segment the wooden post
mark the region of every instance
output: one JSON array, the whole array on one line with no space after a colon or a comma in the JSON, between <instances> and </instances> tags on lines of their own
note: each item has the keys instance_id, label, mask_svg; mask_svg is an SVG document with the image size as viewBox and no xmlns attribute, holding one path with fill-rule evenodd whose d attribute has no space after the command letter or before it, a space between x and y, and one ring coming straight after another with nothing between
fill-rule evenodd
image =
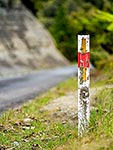
<instances>
[{"instance_id":1,"label":"wooden post","mask_svg":"<svg viewBox=\"0 0 113 150\"><path fill-rule=\"evenodd\" d=\"M90 110L89 106L90 108L89 99L89 93L90 77L90 60L89 43L89 35L78 35L78 135L81 136L82 136L83 133L87 132L87 129L89 125Z\"/></svg>"}]
</instances>

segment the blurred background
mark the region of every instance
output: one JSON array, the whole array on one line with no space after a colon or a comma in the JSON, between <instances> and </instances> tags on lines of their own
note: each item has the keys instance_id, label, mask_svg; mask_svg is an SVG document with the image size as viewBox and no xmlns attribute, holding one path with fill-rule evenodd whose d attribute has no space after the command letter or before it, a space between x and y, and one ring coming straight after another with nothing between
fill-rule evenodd
<instances>
[{"instance_id":1,"label":"blurred background","mask_svg":"<svg viewBox=\"0 0 113 150\"><path fill-rule=\"evenodd\" d=\"M103 68L104 63L110 63L107 65L109 65L113 67L112 61L113 63L113 57L111 56L113 53L113 1L111 0L59 0L29 0L29 5L27 0L27 4L26 5L26 0L23 0L23 2L39 19L51 33L55 39L58 48L63 54L68 59L73 62L77 61L77 35L80 34L90 34L91 40L91 61L94 66L99 68Z\"/></svg>"},{"instance_id":2,"label":"blurred background","mask_svg":"<svg viewBox=\"0 0 113 150\"><path fill-rule=\"evenodd\" d=\"M113 66L113 9L113 4L112 0L56 0L0 0L0 60L1 76L5 72L9 72L21 70L22 71L34 69L46 68L67 65L70 63L68 62L77 63L77 34L90 34L91 44L90 43L91 55L91 62L96 68L101 69L106 69L108 68L112 70ZM59 53L62 52L63 56Z\"/></svg>"}]
</instances>

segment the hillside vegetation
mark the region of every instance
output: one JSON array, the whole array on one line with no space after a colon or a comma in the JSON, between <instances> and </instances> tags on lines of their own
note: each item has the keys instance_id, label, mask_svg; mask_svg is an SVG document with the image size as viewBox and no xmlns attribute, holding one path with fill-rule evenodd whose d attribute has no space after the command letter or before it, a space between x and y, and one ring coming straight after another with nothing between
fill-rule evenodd
<instances>
[{"instance_id":1,"label":"hillside vegetation","mask_svg":"<svg viewBox=\"0 0 113 150\"><path fill-rule=\"evenodd\" d=\"M77 59L77 35L80 34L90 34L91 40L91 61L93 65L101 68L105 64L104 60L112 62L113 58L111 55L113 52L113 10L112 8L113 4L112 0L103 0L99 1L95 0L61 0L29 0L29 2L32 2L32 7L29 7L34 13L45 25L50 32L51 32L55 39L57 44L58 49L70 60L72 61L76 61ZM26 4L25 0L21 0L25 3ZM110 58L108 57L111 56Z\"/></svg>"}]
</instances>

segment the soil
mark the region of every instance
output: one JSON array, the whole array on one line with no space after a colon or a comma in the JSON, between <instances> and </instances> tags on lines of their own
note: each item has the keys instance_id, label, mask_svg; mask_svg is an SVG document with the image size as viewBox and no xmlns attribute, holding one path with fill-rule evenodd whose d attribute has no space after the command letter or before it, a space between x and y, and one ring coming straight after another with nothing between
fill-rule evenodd
<instances>
[{"instance_id":1,"label":"soil","mask_svg":"<svg viewBox=\"0 0 113 150\"><path fill-rule=\"evenodd\" d=\"M77 94L79 92L75 91L77 92L70 92L66 94L66 95L59 98L55 99L50 103L48 105L44 106L42 110L48 112L49 116L50 114L51 119L62 122L63 123L69 122L72 125L76 124L77 122L78 101ZM97 97L98 92L104 88L110 88L111 88L111 86L107 86L106 84L106 87L104 86L105 87L91 88L90 91L90 111L92 111L95 107L95 105Z\"/></svg>"}]
</instances>

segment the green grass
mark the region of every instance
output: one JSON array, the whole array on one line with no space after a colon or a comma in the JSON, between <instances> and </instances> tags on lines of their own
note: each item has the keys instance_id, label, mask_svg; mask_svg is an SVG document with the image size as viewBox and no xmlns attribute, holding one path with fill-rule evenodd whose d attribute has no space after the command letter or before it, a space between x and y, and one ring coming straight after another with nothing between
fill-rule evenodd
<instances>
[{"instance_id":1,"label":"green grass","mask_svg":"<svg viewBox=\"0 0 113 150\"><path fill-rule=\"evenodd\" d=\"M20 108L15 110L10 110L7 112L3 113L0 119L0 149L4 148L13 148L17 150L19 149L23 150L36 149L41 149L50 150L57 146L60 146L73 137L73 133L77 132L77 131L76 127L71 128L69 124L65 124L58 122L53 122L49 117L49 115L44 112L39 111L44 105L48 103L53 99L61 96L70 91L75 91L77 88L77 79L72 78L67 81L60 84L46 93L37 98L32 102L25 104ZM31 120L30 121L26 123L25 120L26 118Z\"/></svg>"},{"instance_id":2,"label":"green grass","mask_svg":"<svg viewBox=\"0 0 113 150\"><path fill-rule=\"evenodd\" d=\"M98 93L95 97L96 102L95 109L91 113L89 130L87 134L82 137L83 138L78 139L77 130L77 125L73 126L68 123L64 123L56 121L51 119L50 115L46 112L40 111L42 107L58 97L65 95L67 92L71 92L77 90L77 78L72 78L67 81L60 84L46 93L37 98L33 101L23 105L22 107L14 110L10 110L2 114L0 121L0 149L4 149L11 148L18 150L29 150L33 149L37 150L41 149L46 150L113 150L113 88L106 88ZM101 85L98 79L95 84L97 88L98 87L109 83L105 82L113 78L109 75L107 80L107 76ZM91 82L93 84L93 78Z\"/></svg>"},{"instance_id":3,"label":"green grass","mask_svg":"<svg viewBox=\"0 0 113 150\"><path fill-rule=\"evenodd\" d=\"M78 139L75 133L75 137L74 138L58 148L60 149L67 150L103 150L113 150L113 89L111 88L107 88L103 90L97 95L97 96L95 108L91 113L90 122L89 130L82 138Z\"/></svg>"}]
</instances>

